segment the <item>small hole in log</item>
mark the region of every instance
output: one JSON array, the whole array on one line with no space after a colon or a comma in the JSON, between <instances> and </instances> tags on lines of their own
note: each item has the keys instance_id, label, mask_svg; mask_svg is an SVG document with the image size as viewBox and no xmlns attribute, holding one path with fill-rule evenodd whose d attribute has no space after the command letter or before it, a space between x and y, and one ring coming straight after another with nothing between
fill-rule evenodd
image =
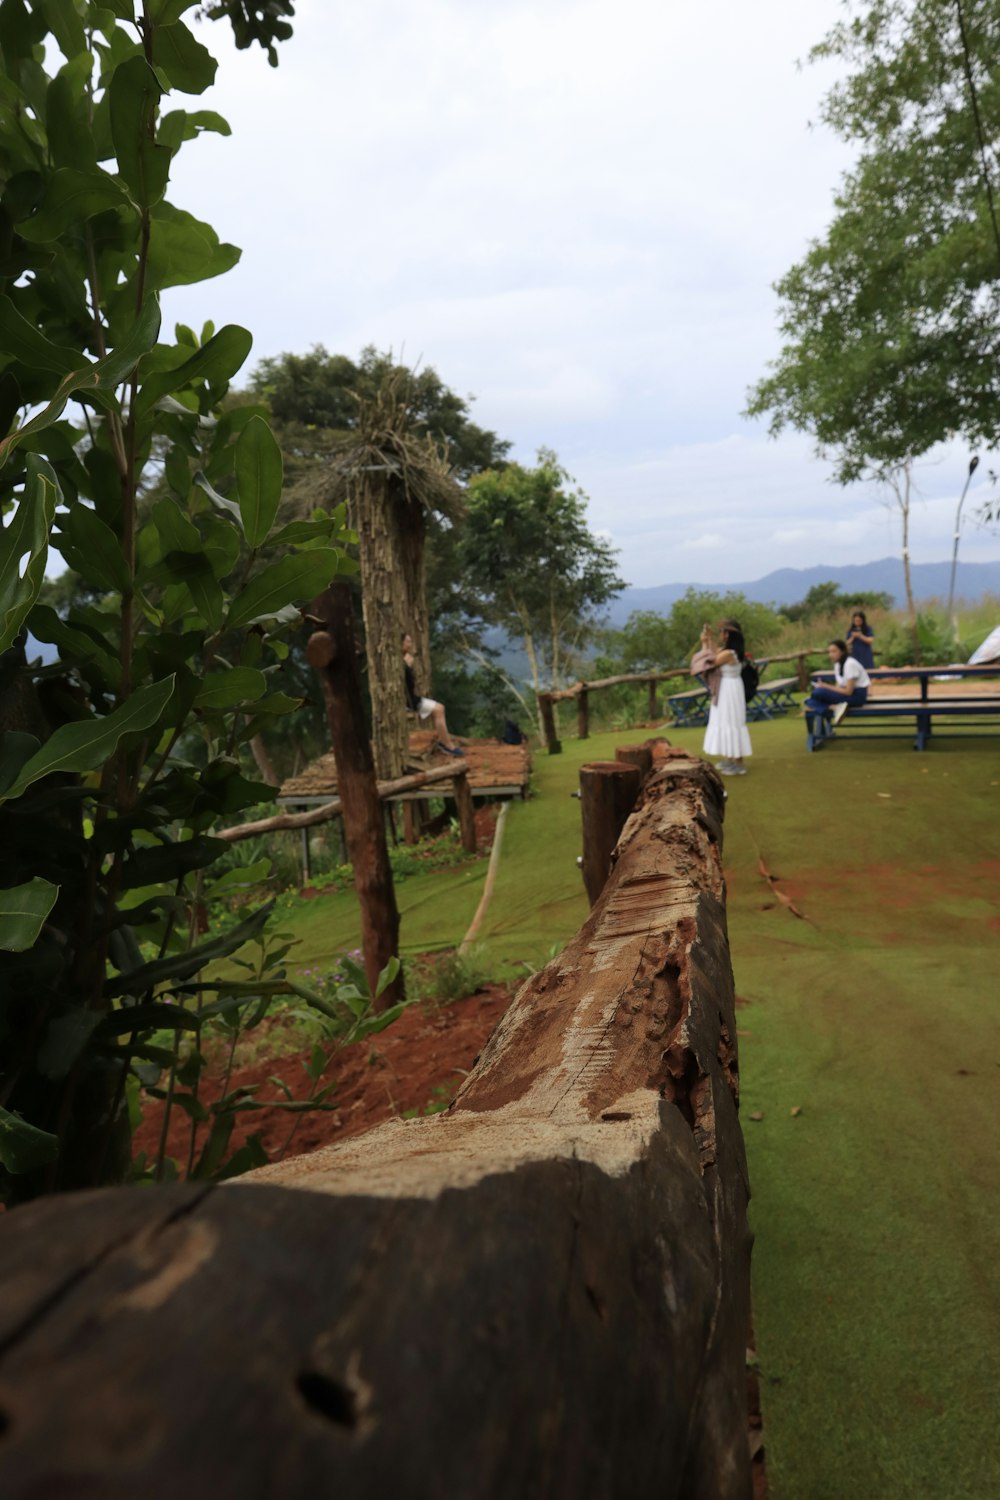
<instances>
[{"instance_id":1,"label":"small hole in log","mask_svg":"<svg viewBox=\"0 0 1000 1500\"><path fill-rule=\"evenodd\" d=\"M627 1121L632 1119L632 1113L616 1111L603 1112L600 1118L602 1122L614 1122Z\"/></svg>"},{"instance_id":2,"label":"small hole in log","mask_svg":"<svg viewBox=\"0 0 1000 1500\"><path fill-rule=\"evenodd\" d=\"M317 1372L306 1370L299 1375L296 1382L297 1388L308 1406L326 1419L340 1426L353 1429L357 1423L355 1398L352 1392L343 1385Z\"/></svg>"}]
</instances>

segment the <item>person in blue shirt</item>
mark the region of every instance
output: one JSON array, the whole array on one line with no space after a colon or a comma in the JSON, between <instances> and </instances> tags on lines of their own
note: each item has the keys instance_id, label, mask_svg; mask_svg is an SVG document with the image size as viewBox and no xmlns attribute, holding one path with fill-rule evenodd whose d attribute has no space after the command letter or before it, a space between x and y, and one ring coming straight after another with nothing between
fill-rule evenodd
<instances>
[{"instance_id":1,"label":"person in blue shirt","mask_svg":"<svg viewBox=\"0 0 1000 1500\"><path fill-rule=\"evenodd\" d=\"M850 653L866 671L873 670L875 665L873 647L874 631L868 624L864 611L856 609L852 616L851 624L847 633L846 640Z\"/></svg>"}]
</instances>

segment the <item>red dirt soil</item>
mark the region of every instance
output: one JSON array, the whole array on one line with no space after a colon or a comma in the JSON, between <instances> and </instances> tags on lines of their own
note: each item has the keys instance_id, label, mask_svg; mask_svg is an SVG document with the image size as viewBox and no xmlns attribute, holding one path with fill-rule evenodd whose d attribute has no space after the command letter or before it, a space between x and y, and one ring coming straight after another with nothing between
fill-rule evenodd
<instances>
[{"instance_id":1,"label":"red dirt soil","mask_svg":"<svg viewBox=\"0 0 1000 1500\"><path fill-rule=\"evenodd\" d=\"M449 1101L482 1049L510 1002L513 993L505 986L489 984L468 997L437 1008L416 1003L383 1032L343 1050L330 1065L321 1082L337 1085L329 1099L335 1110L296 1115L278 1109L245 1111L237 1115L228 1155L256 1131L270 1160L278 1158L294 1125L296 1130L285 1155L303 1154L331 1142L359 1134L388 1119ZM312 1086L304 1070L311 1052L267 1056L233 1071L228 1088L260 1084L256 1100L279 1100L285 1096L269 1079L276 1075L286 1083L295 1099L307 1098ZM144 1119L134 1138L133 1150L154 1161L157 1152L163 1103L144 1098ZM190 1146L191 1121L184 1111L175 1107L171 1114L166 1153L177 1161L182 1177ZM209 1104L223 1093L224 1054L220 1053L202 1076L200 1096ZM281 1026L280 1020L265 1022L250 1036L261 1038L261 1051L267 1049L267 1026ZM195 1157L207 1139L208 1125L200 1125Z\"/></svg>"}]
</instances>

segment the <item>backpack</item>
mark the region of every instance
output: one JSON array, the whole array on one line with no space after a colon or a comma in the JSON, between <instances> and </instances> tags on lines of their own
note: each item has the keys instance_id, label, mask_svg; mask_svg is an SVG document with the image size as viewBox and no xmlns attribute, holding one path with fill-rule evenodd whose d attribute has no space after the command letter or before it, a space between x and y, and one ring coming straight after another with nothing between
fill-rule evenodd
<instances>
[{"instance_id":1,"label":"backpack","mask_svg":"<svg viewBox=\"0 0 1000 1500\"><path fill-rule=\"evenodd\" d=\"M746 703L749 703L757 692L760 680L760 673L751 658L746 658L742 664L741 673Z\"/></svg>"}]
</instances>

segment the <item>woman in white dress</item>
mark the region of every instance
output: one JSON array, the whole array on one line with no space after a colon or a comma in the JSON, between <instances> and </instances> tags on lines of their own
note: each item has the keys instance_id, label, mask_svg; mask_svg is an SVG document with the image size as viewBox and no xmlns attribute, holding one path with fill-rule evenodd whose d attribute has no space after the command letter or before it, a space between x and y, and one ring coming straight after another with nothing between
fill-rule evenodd
<instances>
[{"instance_id":1,"label":"woman in white dress","mask_svg":"<svg viewBox=\"0 0 1000 1500\"><path fill-rule=\"evenodd\" d=\"M703 627L700 650L692 660L692 671L706 674L712 700L703 746L704 754L722 757L717 767L722 775L746 775L745 758L753 754L746 721L746 701L742 677L742 666L745 659L745 644L741 628L735 620L723 620L719 628L720 634L717 642L708 624Z\"/></svg>"}]
</instances>

